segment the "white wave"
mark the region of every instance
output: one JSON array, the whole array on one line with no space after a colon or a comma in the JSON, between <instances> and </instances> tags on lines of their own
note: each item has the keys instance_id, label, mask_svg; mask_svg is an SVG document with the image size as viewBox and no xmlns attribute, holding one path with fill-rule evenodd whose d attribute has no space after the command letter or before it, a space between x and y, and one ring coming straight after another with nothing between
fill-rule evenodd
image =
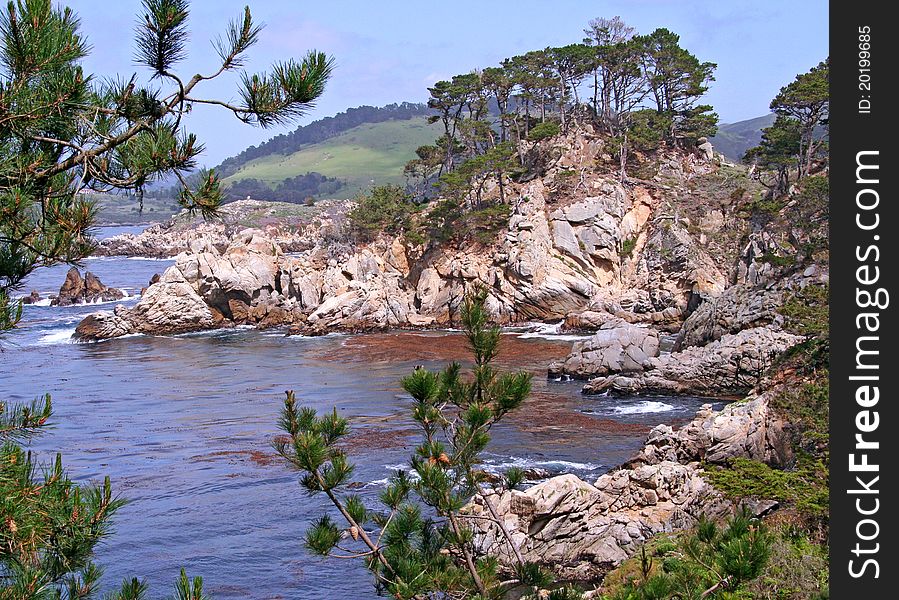
<instances>
[{"instance_id":1,"label":"white wave","mask_svg":"<svg viewBox=\"0 0 899 600\"><path fill-rule=\"evenodd\" d=\"M399 463L401 464L389 465L385 465L385 468L392 471L410 471L413 469L409 463Z\"/></svg>"},{"instance_id":2,"label":"white wave","mask_svg":"<svg viewBox=\"0 0 899 600\"><path fill-rule=\"evenodd\" d=\"M74 328L51 332L41 335L38 339L38 345L54 345L72 342L72 336L75 332L75 328Z\"/></svg>"},{"instance_id":3,"label":"white wave","mask_svg":"<svg viewBox=\"0 0 899 600\"><path fill-rule=\"evenodd\" d=\"M611 412L620 415L643 414L665 412L674 410L675 406L663 402L653 401L643 401L635 404L625 405L621 405L613 407Z\"/></svg>"},{"instance_id":4,"label":"white wave","mask_svg":"<svg viewBox=\"0 0 899 600\"><path fill-rule=\"evenodd\" d=\"M586 339L592 336L583 334L571 334L562 332L564 321L560 321L555 323L529 323L519 328L513 328L507 332L516 335L522 339L528 339L537 338L564 341L576 341Z\"/></svg>"},{"instance_id":5,"label":"white wave","mask_svg":"<svg viewBox=\"0 0 899 600\"><path fill-rule=\"evenodd\" d=\"M557 377L551 378L549 378L550 381L555 382L567 382L572 381L572 379L570 375L566 374L562 374Z\"/></svg>"},{"instance_id":6,"label":"white wave","mask_svg":"<svg viewBox=\"0 0 899 600\"><path fill-rule=\"evenodd\" d=\"M53 301L49 298L42 298L41 300L31 303L30 306L35 306L46 307L51 305L51 301Z\"/></svg>"},{"instance_id":7,"label":"white wave","mask_svg":"<svg viewBox=\"0 0 899 600\"><path fill-rule=\"evenodd\" d=\"M543 469L551 472L570 471L592 471L604 468L603 464L585 463L556 459L536 459L532 458L511 456L506 459L488 459L483 462L484 470L490 472L503 471L508 468L515 467L523 469Z\"/></svg>"}]
</instances>

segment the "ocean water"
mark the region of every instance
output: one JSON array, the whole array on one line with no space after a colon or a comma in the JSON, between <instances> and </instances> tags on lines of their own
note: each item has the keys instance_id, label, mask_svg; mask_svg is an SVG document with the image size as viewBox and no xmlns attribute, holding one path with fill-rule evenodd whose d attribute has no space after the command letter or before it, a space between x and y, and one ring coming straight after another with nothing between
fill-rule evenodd
<instances>
[{"instance_id":1,"label":"ocean water","mask_svg":"<svg viewBox=\"0 0 899 600\"><path fill-rule=\"evenodd\" d=\"M356 468L352 479L362 496L375 496L393 471L406 466L417 437L407 413L409 401L397 382L417 365L438 369L453 360L466 360L465 344L458 332L401 332L353 336L285 337L283 330L259 331L243 328L167 337L134 336L92 344L76 344L69 339L78 321L91 311L113 308L113 304L69 307L26 306L22 327L2 337L0 359L0 398L24 402L49 391L55 400L52 427L31 442L31 449L45 461L61 450L70 475L76 480L97 482L110 475L115 492L130 501L115 517L114 532L100 547L97 561L105 566L104 585L111 588L130 575L145 578L151 585L151 597L166 597L181 567L204 577L206 590L217 598L375 599L366 570L358 562L312 558L302 547L303 531L328 508L323 498L305 496L296 475L273 454L272 443L285 390L294 389L301 402L323 411L334 408L352 422L348 450ZM619 398L582 396L579 382L546 380L546 364L565 355L573 341L549 326L521 328L503 336L500 365L534 372L534 392L522 410L497 426L483 468L496 473L511 465L554 473L575 473L589 482L634 454L652 425L688 420L703 401L689 398ZM168 267L172 261L97 257L84 263L107 284L124 289L130 296L119 303L133 303L152 275ZM21 292L56 293L68 267L54 267L36 272Z\"/></svg>"}]
</instances>

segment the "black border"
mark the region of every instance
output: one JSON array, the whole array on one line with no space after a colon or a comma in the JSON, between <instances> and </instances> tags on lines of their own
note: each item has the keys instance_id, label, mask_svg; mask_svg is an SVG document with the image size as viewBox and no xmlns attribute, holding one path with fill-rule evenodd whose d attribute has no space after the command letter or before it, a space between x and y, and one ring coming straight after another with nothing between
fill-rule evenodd
<instances>
[{"instance_id":1,"label":"black border","mask_svg":"<svg viewBox=\"0 0 899 600\"><path fill-rule=\"evenodd\" d=\"M890 293L890 304L896 302L896 264L899 260L895 184L897 168L895 160L897 106L888 90L893 86L899 52L899 33L896 22L886 15L893 3L832 1L830 5L830 116L830 322L831 328L830 445L830 580L831 598L899 598L899 564L895 563L897 496L899 485L895 439L899 425L894 391L899 374L891 349L897 342L892 306L879 310L880 326L876 360L880 401L868 410L877 411L880 421L877 430L864 434L866 439L879 442L879 449L868 451L868 462L879 465L879 481L870 485L871 474L849 472L850 453L856 453L856 463L861 460L855 447L856 417L862 408L856 402L855 394L860 382L849 379L856 371L856 343L859 335L875 335L856 328L857 314L872 310L858 307L856 289L866 289L856 281L856 271L863 263L880 268L880 281L867 289L884 288ZM856 224L856 194L863 188L877 188L880 225L876 230L862 231ZM876 157L867 159L879 163L879 183L870 186L856 182L856 156L859 151L879 151ZM870 27L870 90L860 89L859 28ZM878 527L868 523L862 526L863 535L871 535L879 528L877 538L867 542L857 539L856 526L864 517L857 512L856 499L863 498L861 507L871 510L876 496L880 501L878 512L868 517L877 521ZM859 578L850 576L850 559L858 571L866 557L878 561L879 578L871 564ZM859 261L856 251L863 253L873 243L880 248L880 260ZM879 494L859 495L848 492L859 487L855 476L860 476ZM857 542L872 549L879 543L877 553L853 555ZM859 101L870 95L871 107L869 115L859 112Z\"/></svg>"}]
</instances>

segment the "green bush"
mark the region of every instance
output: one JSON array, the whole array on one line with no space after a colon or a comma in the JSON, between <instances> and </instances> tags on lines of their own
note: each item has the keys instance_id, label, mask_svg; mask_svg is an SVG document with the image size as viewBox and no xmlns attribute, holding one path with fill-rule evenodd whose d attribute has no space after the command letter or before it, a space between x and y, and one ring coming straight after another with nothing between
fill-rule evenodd
<instances>
[{"instance_id":1,"label":"green bush","mask_svg":"<svg viewBox=\"0 0 899 600\"><path fill-rule=\"evenodd\" d=\"M635 576L617 577L606 586L605 600L668 600L674 598L698 598L719 599L748 598L745 594L747 585L764 571L769 559L772 537L764 525L745 514L738 514L722 526L702 518L693 531L683 534L675 547L660 552L660 546L649 552L644 550L628 562Z\"/></svg>"},{"instance_id":2,"label":"green bush","mask_svg":"<svg viewBox=\"0 0 899 600\"><path fill-rule=\"evenodd\" d=\"M511 210L509 206L504 204L497 204L472 211L465 215L464 234L481 243L487 245L493 242L497 234L507 226Z\"/></svg>"},{"instance_id":3,"label":"green bush","mask_svg":"<svg viewBox=\"0 0 899 600\"><path fill-rule=\"evenodd\" d=\"M486 245L493 242L497 234L507 226L511 209L508 205L502 204L487 205L482 208L467 211L452 200L447 199L439 202L428 214L425 220L425 227L429 239L438 243L444 243L452 241L460 242L466 240L474 240Z\"/></svg>"},{"instance_id":4,"label":"green bush","mask_svg":"<svg viewBox=\"0 0 899 600\"><path fill-rule=\"evenodd\" d=\"M829 285L810 285L788 297L779 311L785 318L785 329L792 333L806 337L805 341L791 348L780 360L784 363L792 363L802 375L829 369Z\"/></svg>"},{"instance_id":5,"label":"green bush","mask_svg":"<svg viewBox=\"0 0 899 600\"><path fill-rule=\"evenodd\" d=\"M529 141L538 142L555 136L560 133L559 125L550 121L545 121L547 122L540 123L531 128L527 136Z\"/></svg>"},{"instance_id":6,"label":"green bush","mask_svg":"<svg viewBox=\"0 0 899 600\"><path fill-rule=\"evenodd\" d=\"M766 252L760 257L760 261L764 263L770 264L775 267L787 268L795 265L796 261L795 257L791 256L782 256L770 252Z\"/></svg>"},{"instance_id":7,"label":"green bush","mask_svg":"<svg viewBox=\"0 0 899 600\"><path fill-rule=\"evenodd\" d=\"M368 195L360 195L357 199L357 206L349 212L347 216L351 229L363 239L370 240L382 233L398 235L413 228L411 217L417 208L403 188L395 185L375 186Z\"/></svg>"},{"instance_id":8,"label":"green bush","mask_svg":"<svg viewBox=\"0 0 899 600\"><path fill-rule=\"evenodd\" d=\"M762 574L750 583L747 588L751 598L759 600L822 600L828 598L828 586L829 580L827 547L812 540L804 530L791 524L784 524L774 529L770 557Z\"/></svg>"}]
</instances>

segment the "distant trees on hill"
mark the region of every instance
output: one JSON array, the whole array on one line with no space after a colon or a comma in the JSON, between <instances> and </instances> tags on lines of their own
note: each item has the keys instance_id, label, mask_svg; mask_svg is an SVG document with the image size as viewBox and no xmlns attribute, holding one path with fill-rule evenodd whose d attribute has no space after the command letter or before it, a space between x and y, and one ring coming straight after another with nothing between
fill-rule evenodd
<instances>
[{"instance_id":1,"label":"distant trees on hill","mask_svg":"<svg viewBox=\"0 0 899 600\"><path fill-rule=\"evenodd\" d=\"M505 181L522 180L541 168L536 163L532 146L589 124L608 138L607 147L615 160L612 166L624 181L636 155L664 148L694 148L699 138L714 135L719 118L710 105L699 103L713 79L716 64L702 61L682 46L678 35L662 27L642 36L618 17L593 19L585 30L583 42L535 50L503 60L498 66L475 70L440 81L429 88L430 122L442 125L442 135L430 145L420 146L405 168L411 200L419 202L441 195L440 206L431 212L427 228L431 238L440 239L467 231L458 225L476 215L475 222L494 222L490 217L507 204Z\"/></svg>"},{"instance_id":2,"label":"distant trees on hill","mask_svg":"<svg viewBox=\"0 0 899 600\"><path fill-rule=\"evenodd\" d=\"M416 117L429 115L433 112L424 104L404 102L400 104L391 104L383 107L363 106L348 109L332 117L326 117L304 126L300 126L292 132L276 136L258 146L251 146L236 156L226 159L215 169L223 178L233 174L244 164L254 159L273 154L290 154L299 150L304 146L317 143L331 138L343 132L363 124L378 123L390 120L406 120Z\"/></svg>"},{"instance_id":3,"label":"distant trees on hill","mask_svg":"<svg viewBox=\"0 0 899 600\"><path fill-rule=\"evenodd\" d=\"M343 186L342 182L335 178L325 176L316 172L307 172L307 173L283 180L273 189L264 182L254 178L243 179L235 182L225 191L225 201L231 201L244 199L249 196L253 199L260 200L296 203L302 203L311 197L335 193Z\"/></svg>"}]
</instances>

